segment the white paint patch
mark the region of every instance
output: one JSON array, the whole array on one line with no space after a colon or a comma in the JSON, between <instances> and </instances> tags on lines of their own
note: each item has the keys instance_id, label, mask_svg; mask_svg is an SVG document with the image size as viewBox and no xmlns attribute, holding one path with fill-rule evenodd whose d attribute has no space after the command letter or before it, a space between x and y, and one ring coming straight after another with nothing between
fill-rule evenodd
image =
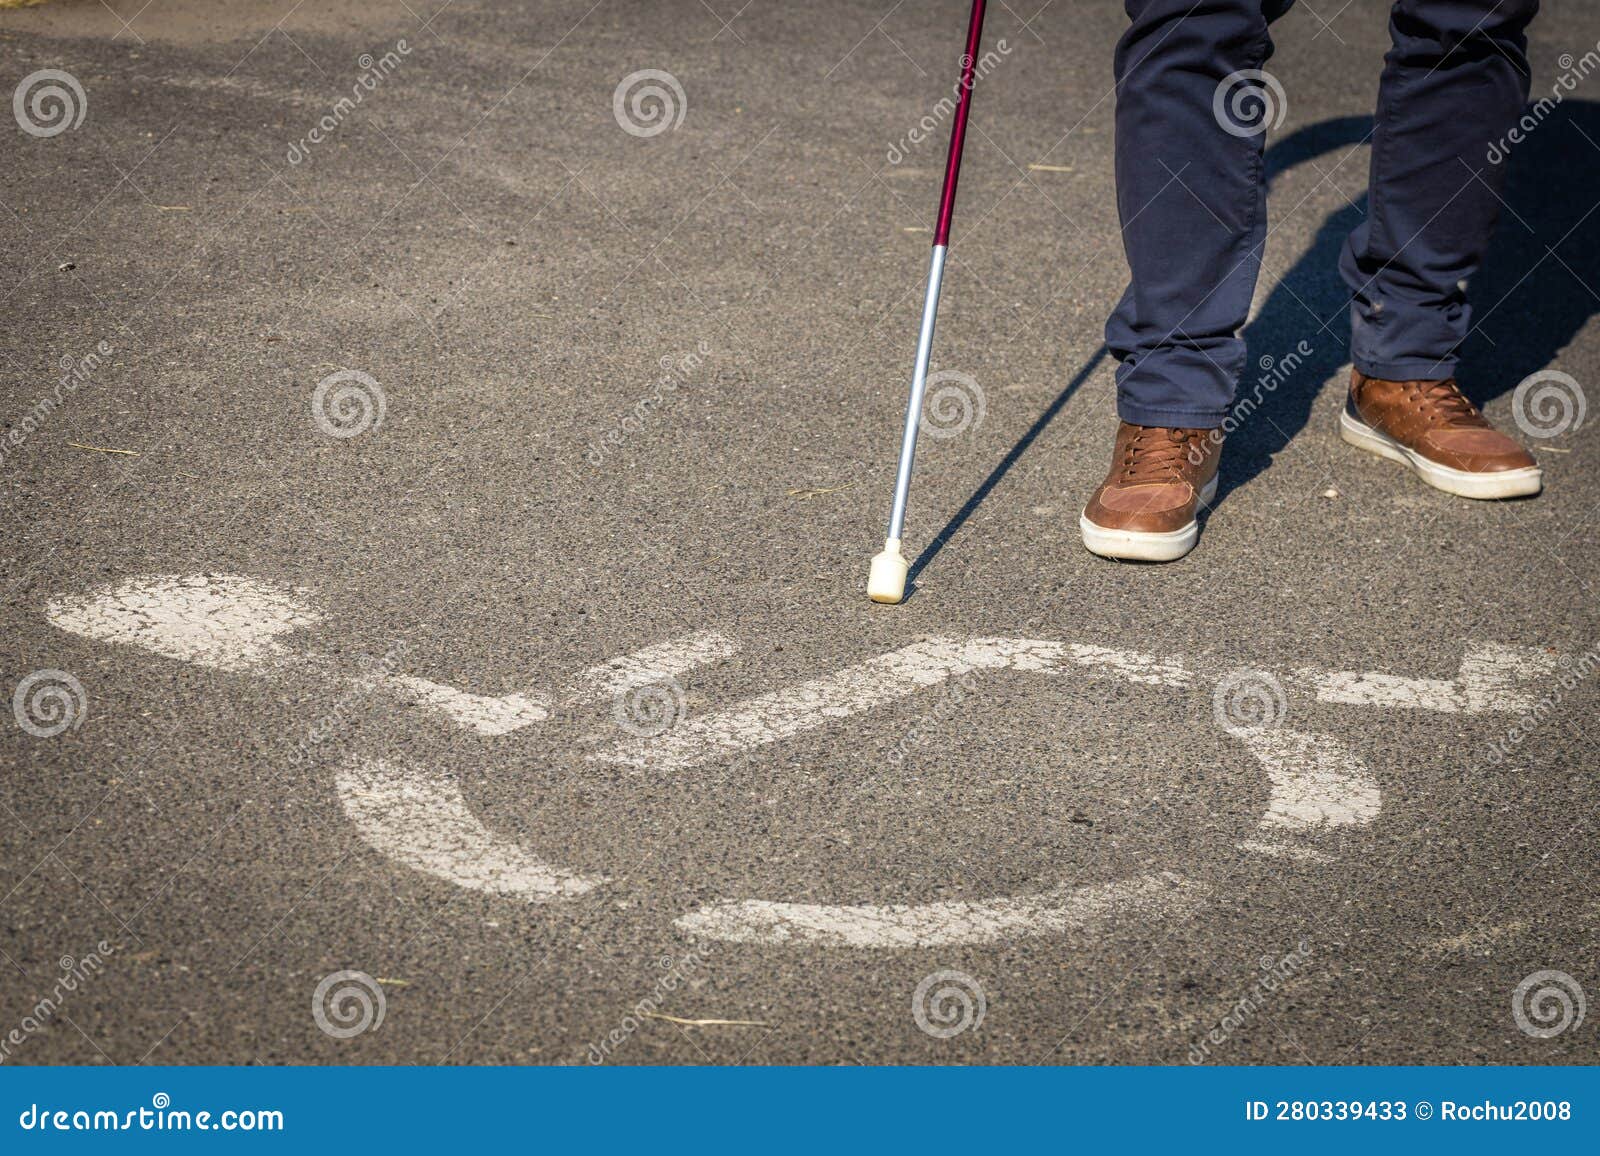
<instances>
[{"instance_id":1,"label":"white paint patch","mask_svg":"<svg viewBox=\"0 0 1600 1156\"><path fill-rule=\"evenodd\" d=\"M1382 672L1332 672L1309 669L1297 672L1298 680L1311 687L1319 701L1342 704L1429 710L1451 713L1524 712L1538 699L1538 683L1549 679L1557 669L1556 657L1538 648L1491 643L1469 642L1455 680L1409 678Z\"/></svg>"},{"instance_id":2,"label":"white paint patch","mask_svg":"<svg viewBox=\"0 0 1600 1156\"><path fill-rule=\"evenodd\" d=\"M1160 659L1149 655L1086 644L1068 643L1066 647L1066 658L1077 665L1105 670L1136 683L1181 687L1188 686L1193 678L1181 659Z\"/></svg>"},{"instance_id":3,"label":"white paint patch","mask_svg":"<svg viewBox=\"0 0 1600 1156\"><path fill-rule=\"evenodd\" d=\"M1502 940L1520 937L1533 927L1529 920L1511 920L1506 924L1475 928L1463 934L1437 940L1425 946L1423 950L1432 954L1445 954L1465 951L1474 954L1486 954L1492 951L1495 945Z\"/></svg>"},{"instance_id":4,"label":"white paint patch","mask_svg":"<svg viewBox=\"0 0 1600 1156\"><path fill-rule=\"evenodd\" d=\"M295 658L279 641L280 636L316 623L321 615L292 593L267 582L234 575L164 575L135 578L88 595L56 597L46 604L46 619L64 631L88 638L140 647L162 656L233 672L256 670Z\"/></svg>"},{"instance_id":5,"label":"white paint patch","mask_svg":"<svg viewBox=\"0 0 1600 1156\"><path fill-rule=\"evenodd\" d=\"M535 689L498 696L476 694L416 676L339 670L331 659L289 650L280 639L295 630L317 624L323 616L302 597L273 583L236 575L159 575L134 578L89 594L57 597L46 604L46 619L59 628L82 637L138 647L158 655L232 673L279 674L310 671L318 678L334 678L364 690L384 690L404 702L437 712L462 727L487 736L504 735L548 718L552 697ZM738 652L738 644L714 632L703 632L647 648L589 668L573 679L564 698L570 703L609 697L634 684L672 677Z\"/></svg>"},{"instance_id":6,"label":"white paint patch","mask_svg":"<svg viewBox=\"0 0 1600 1156\"><path fill-rule=\"evenodd\" d=\"M1246 744L1268 773L1271 789L1269 808L1261 824L1262 828L1301 831L1320 827L1369 824L1379 813L1381 798L1377 781L1365 763L1334 736L1303 733L1283 728L1239 728L1232 732Z\"/></svg>"},{"instance_id":7,"label":"white paint patch","mask_svg":"<svg viewBox=\"0 0 1600 1156\"><path fill-rule=\"evenodd\" d=\"M968 642L934 638L846 668L835 673L752 698L727 709L681 722L659 736L630 740L611 751L590 756L596 761L669 770L695 765L725 753L752 749L893 701L976 669L1005 667L1021 656L1038 669L1059 659L1062 644L975 640Z\"/></svg>"},{"instance_id":8,"label":"white paint patch","mask_svg":"<svg viewBox=\"0 0 1600 1156\"><path fill-rule=\"evenodd\" d=\"M1258 840L1245 840L1238 844L1239 849L1272 857L1293 859L1299 861L1323 863L1332 862L1332 856L1314 848L1299 846L1287 843Z\"/></svg>"},{"instance_id":9,"label":"white paint patch","mask_svg":"<svg viewBox=\"0 0 1600 1156\"><path fill-rule=\"evenodd\" d=\"M343 808L364 839L382 853L407 866L465 888L537 902L578 897L607 881L602 877L581 875L543 862L483 827L472 814L453 778L416 763L381 760L353 760L340 768L336 786Z\"/></svg>"},{"instance_id":10,"label":"white paint patch","mask_svg":"<svg viewBox=\"0 0 1600 1156\"><path fill-rule=\"evenodd\" d=\"M1024 672L1060 673L1064 663L1094 667L1135 682L1180 685L1189 677L1179 665L1135 653L1043 640L991 638L964 640L933 638L788 688L753 697L726 709L686 720L659 736L634 740L590 758L621 765L671 770L695 765L724 754L752 749L885 704L974 671L1008 669Z\"/></svg>"},{"instance_id":11,"label":"white paint patch","mask_svg":"<svg viewBox=\"0 0 1600 1156\"><path fill-rule=\"evenodd\" d=\"M302 593L238 575L157 575L128 580L90 594L57 597L46 604L47 619L62 630L223 671L330 680L394 695L483 736L500 736L546 720L555 707L600 701L735 655L738 643L710 630L662 643L587 668L554 694L534 689L498 696L476 694L420 677L350 670L332 658L288 649L284 638L322 618ZM688 720L659 736L624 740L595 760L668 770L768 744L876 708L975 671L1003 669L1059 675L1087 669L1150 687L1187 687L1196 678L1181 660L1080 643L994 638L935 638ZM682 930L736 942L888 947L944 946L1091 927L1115 917L1152 918L1194 910L1210 889L1176 875L1159 874L1085 888L1062 888L1037 896L909 906L837 906L729 900L679 918ZM366 841L403 864L467 888L536 902L582 895L606 880L546 864L478 824L450 776L407 762L380 760L347 764L336 780L343 807ZM1266 770L1272 793L1260 836L1238 845L1255 854L1322 862L1327 854L1292 842L1297 833L1372 822L1381 806L1377 782L1365 763L1338 738L1277 728L1234 731ZM1321 702L1459 713L1526 713L1558 669L1556 657L1539 648L1469 642L1455 679L1409 678L1387 672L1301 670L1291 677Z\"/></svg>"},{"instance_id":12,"label":"white paint patch","mask_svg":"<svg viewBox=\"0 0 1600 1156\"><path fill-rule=\"evenodd\" d=\"M638 685L666 680L737 653L738 644L715 632L703 632L642 649L583 670L571 680L560 698L566 706L610 698ZM505 735L549 718L553 696L536 689L499 696L477 695L415 676L393 676L376 680L376 685L387 685L409 699L442 712L454 722L483 736Z\"/></svg>"},{"instance_id":13,"label":"white paint patch","mask_svg":"<svg viewBox=\"0 0 1600 1156\"><path fill-rule=\"evenodd\" d=\"M548 701L533 694L516 693L498 697L476 695L418 677L401 675L374 679L374 686L387 686L418 703L440 711L457 724L483 735L501 735L544 720L549 714Z\"/></svg>"},{"instance_id":14,"label":"white paint patch","mask_svg":"<svg viewBox=\"0 0 1600 1156\"><path fill-rule=\"evenodd\" d=\"M1378 672L1321 672L1311 670L1298 672L1301 680L1312 685L1319 702L1455 712L1461 709L1462 699L1455 682L1435 679L1414 679Z\"/></svg>"},{"instance_id":15,"label":"white paint patch","mask_svg":"<svg viewBox=\"0 0 1600 1156\"><path fill-rule=\"evenodd\" d=\"M1498 712L1519 714L1531 709L1539 701L1542 685L1557 675L1559 665L1558 656L1539 648L1494 643L1468 642L1458 676L1465 702L1465 710L1471 713Z\"/></svg>"},{"instance_id":16,"label":"white paint patch","mask_svg":"<svg viewBox=\"0 0 1600 1156\"><path fill-rule=\"evenodd\" d=\"M587 669L573 678L561 697L566 702L602 701L623 693L634 687L669 680L695 669L734 656L739 650L738 643L714 631L705 631L643 649Z\"/></svg>"},{"instance_id":17,"label":"white paint patch","mask_svg":"<svg viewBox=\"0 0 1600 1156\"><path fill-rule=\"evenodd\" d=\"M1051 935L1090 929L1118 920L1146 921L1194 912L1210 895L1210 887L1169 872L1077 888L1065 887L1036 896L996 899L984 902L943 902L916 906L902 905L837 906L784 903L757 900L720 902L676 919L675 926L686 933L729 942L769 945L875 948L928 948L989 943L1021 936Z\"/></svg>"}]
</instances>

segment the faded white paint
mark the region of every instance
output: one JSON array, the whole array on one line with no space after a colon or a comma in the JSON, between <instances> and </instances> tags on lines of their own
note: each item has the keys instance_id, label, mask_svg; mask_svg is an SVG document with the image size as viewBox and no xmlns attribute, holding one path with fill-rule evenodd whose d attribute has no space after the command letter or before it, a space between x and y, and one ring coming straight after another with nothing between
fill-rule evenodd
<instances>
[{"instance_id":1,"label":"faded white paint","mask_svg":"<svg viewBox=\"0 0 1600 1156\"><path fill-rule=\"evenodd\" d=\"M1188 686L1194 677L1180 658L1163 659L1135 652L1079 643L1066 643L1065 648L1065 659L1079 666L1099 669L1113 673L1132 682L1173 687Z\"/></svg>"},{"instance_id":2,"label":"faded white paint","mask_svg":"<svg viewBox=\"0 0 1600 1156\"><path fill-rule=\"evenodd\" d=\"M660 735L632 740L591 758L601 761L668 770L697 764L724 753L752 749L873 708L978 669L1009 666L1017 656L1031 659L1038 666L1057 660L1061 644L998 644L986 639L967 643L933 638L826 675L754 697L726 709L687 719ZM1029 653L1028 646L1045 648Z\"/></svg>"},{"instance_id":3,"label":"faded white paint","mask_svg":"<svg viewBox=\"0 0 1600 1156\"><path fill-rule=\"evenodd\" d=\"M966 640L932 638L795 685L748 699L727 708L684 720L662 735L637 739L590 757L598 761L668 770L695 765L724 754L752 749L877 707L975 671L1009 669L1021 672L1061 673L1064 663L1093 668L1134 682L1181 685L1187 675L1172 661L1114 649L1029 639L981 638Z\"/></svg>"},{"instance_id":4,"label":"faded white paint","mask_svg":"<svg viewBox=\"0 0 1600 1156\"><path fill-rule=\"evenodd\" d=\"M675 926L689 934L731 942L769 945L907 949L979 944L1024 936L1050 935L1089 930L1120 920L1141 922L1190 914L1210 897L1210 887L1172 873L1157 873L1103 884L1061 888L1039 895L974 902L955 901L916 905L879 905L845 906L785 903L760 900L726 901L709 905L675 920Z\"/></svg>"},{"instance_id":5,"label":"faded white paint","mask_svg":"<svg viewBox=\"0 0 1600 1156\"><path fill-rule=\"evenodd\" d=\"M52 598L45 608L50 623L79 636L140 647L152 653L228 672L337 681L394 696L485 737L503 736L547 720L554 709L599 701L732 657L739 643L710 630L661 643L584 669L554 690L528 689L498 696L478 694L413 675L351 669L341 660L288 648L285 636L322 620L303 592L236 575L160 575L123 581L92 593ZM1087 670L1148 687L1189 688L1198 678L1181 660L1082 643L1000 638L934 638L684 720L660 736L622 739L593 759L667 771L769 744L904 698L973 672L1009 670L1058 676ZM1205 900L1209 889L1175 874L1151 874L1123 881L978 902L853 907L736 899L713 904L676 921L684 931L739 942L884 947L947 946L1092 928L1113 918L1158 918L1189 912ZM343 766L336 781L342 806L365 840L396 861L464 887L534 902L582 895L606 881L545 863L478 824L454 780L437 770L412 762L369 760ZM1372 822L1381 807L1377 781L1361 759L1338 737L1280 728L1232 730L1264 768L1272 790L1259 837L1240 842L1241 849L1268 856L1325 862L1325 852L1293 841L1298 834ZM1388 671L1298 671L1286 681L1324 703L1465 713L1528 711L1559 664L1539 648L1469 642L1455 679L1408 678Z\"/></svg>"},{"instance_id":6,"label":"faded white paint","mask_svg":"<svg viewBox=\"0 0 1600 1156\"><path fill-rule=\"evenodd\" d=\"M1315 848L1297 845L1287 842L1279 842L1267 840L1243 840L1238 845L1239 849L1269 857L1293 859L1298 861L1324 863L1332 861L1332 856Z\"/></svg>"},{"instance_id":7,"label":"faded white paint","mask_svg":"<svg viewBox=\"0 0 1600 1156\"><path fill-rule=\"evenodd\" d=\"M159 655L233 673L332 678L362 689L389 693L403 703L423 707L483 736L505 735L548 718L553 696L534 688L498 696L477 694L421 677L346 668L331 658L289 649L280 639L293 631L318 624L323 616L303 594L268 582L237 575L157 575L130 579L88 594L57 597L46 604L46 618L58 628L91 639L135 646ZM636 684L671 677L738 652L738 644L714 632L703 632L652 646L588 668L573 678L560 698L569 705L608 697Z\"/></svg>"},{"instance_id":8,"label":"faded white paint","mask_svg":"<svg viewBox=\"0 0 1600 1156\"><path fill-rule=\"evenodd\" d=\"M1260 826L1295 831L1331 826L1371 823L1380 810L1380 793L1376 780L1363 761L1333 735L1304 733L1281 727L1250 729L1239 728L1231 732L1247 745L1268 773L1271 790L1269 808Z\"/></svg>"},{"instance_id":9,"label":"faded white paint","mask_svg":"<svg viewBox=\"0 0 1600 1156\"><path fill-rule=\"evenodd\" d=\"M738 653L739 644L717 632L706 631L652 646L586 669L572 679L561 695L563 701L574 704L611 698L634 687L673 679L690 671L731 657Z\"/></svg>"},{"instance_id":10,"label":"faded white paint","mask_svg":"<svg viewBox=\"0 0 1600 1156\"><path fill-rule=\"evenodd\" d=\"M339 770L336 786L343 808L363 838L379 851L405 865L465 888L537 902L578 897L607 881L603 877L583 875L541 862L517 845L485 829L473 815L453 777L416 762L383 760L352 760Z\"/></svg>"},{"instance_id":11,"label":"faded white paint","mask_svg":"<svg viewBox=\"0 0 1600 1156\"><path fill-rule=\"evenodd\" d=\"M1430 710L1451 713L1523 713L1538 699L1538 684L1551 678L1557 670L1557 657L1540 648L1469 641L1455 680L1404 677L1381 671L1357 672L1335 672L1306 669L1297 672L1297 680L1311 689L1319 701L1340 704Z\"/></svg>"},{"instance_id":12,"label":"faded white paint","mask_svg":"<svg viewBox=\"0 0 1600 1156\"><path fill-rule=\"evenodd\" d=\"M295 656L279 642L281 635L318 623L320 615L291 592L270 583L236 575L163 575L131 579L90 594L57 597L46 603L46 619L60 629L87 638L135 646L166 657L226 671L250 671L293 660Z\"/></svg>"},{"instance_id":13,"label":"faded white paint","mask_svg":"<svg viewBox=\"0 0 1600 1156\"><path fill-rule=\"evenodd\" d=\"M416 702L440 711L457 724L483 735L501 735L544 720L549 716L549 700L533 691L529 694L515 693L499 697L475 695L419 677L399 675L373 677L372 686L390 688L402 697L409 696Z\"/></svg>"}]
</instances>

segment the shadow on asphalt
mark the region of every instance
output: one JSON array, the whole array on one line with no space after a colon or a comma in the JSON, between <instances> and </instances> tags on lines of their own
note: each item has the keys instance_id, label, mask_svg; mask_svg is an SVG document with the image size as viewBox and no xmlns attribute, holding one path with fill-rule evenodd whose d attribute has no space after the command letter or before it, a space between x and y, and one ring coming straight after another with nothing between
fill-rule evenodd
<instances>
[{"instance_id":1,"label":"shadow on asphalt","mask_svg":"<svg viewBox=\"0 0 1600 1156\"><path fill-rule=\"evenodd\" d=\"M1520 381L1548 365L1600 308L1600 296L1583 281L1579 270L1600 268L1600 220L1583 195L1600 165L1600 103L1569 100L1557 105L1511 152L1505 205L1488 258L1473 282L1474 328L1462 352L1461 386L1480 405L1511 391ZM1308 424L1312 404L1321 389L1348 361L1347 292L1336 271L1340 246L1366 213L1365 195L1326 219L1310 248L1282 277L1243 334L1249 347L1248 366L1260 368L1264 357L1276 360L1305 340L1311 350L1270 394L1270 407L1258 412L1268 420L1246 421L1230 436L1216 503L1269 468L1274 457ZM916 579L961 528L1108 355L1102 344L911 564L906 598L914 597ZM1372 131L1370 117L1340 117L1309 125L1270 145L1264 157L1268 183L1300 164L1362 144ZM1308 338L1307 308L1319 319ZM1253 384L1247 380L1240 385L1241 396Z\"/></svg>"}]
</instances>

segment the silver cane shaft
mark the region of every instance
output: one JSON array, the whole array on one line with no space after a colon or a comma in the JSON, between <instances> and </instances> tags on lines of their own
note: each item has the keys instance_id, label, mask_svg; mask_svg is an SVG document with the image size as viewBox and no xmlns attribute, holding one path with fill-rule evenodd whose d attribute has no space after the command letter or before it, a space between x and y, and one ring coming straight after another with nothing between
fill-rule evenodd
<instances>
[{"instance_id":1,"label":"silver cane shaft","mask_svg":"<svg viewBox=\"0 0 1600 1156\"><path fill-rule=\"evenodd\" d=\"M903 435L887 537L894 540L901 539L924 399L927 375L934 335L935 321L947 246L937 244L932 250L924 305Z\"/></svg>"}]
</instances>

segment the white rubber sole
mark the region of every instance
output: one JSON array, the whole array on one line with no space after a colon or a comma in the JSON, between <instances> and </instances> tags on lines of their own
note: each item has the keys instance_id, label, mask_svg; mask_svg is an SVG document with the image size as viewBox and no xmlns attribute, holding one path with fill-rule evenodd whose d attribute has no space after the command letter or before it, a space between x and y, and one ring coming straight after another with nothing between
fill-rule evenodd
<instances>
[{"instance_id":1,"label":"white rubber sole","mask_svg":"<svg viewBox=\"0 0 1600 1156\"><path fill-rule=\"evenodd\" d=\"M1537 466L1497 472L1474 472L1455 469L1431 461L1350 415L1346 409L1340 412L1339 429L1342 440L1358 448L1406 466L1424 482L1442 491L1469 499L1490 500L1538 494L1542 488L1542 470Z\"/></svg>"},{"instance_id":2,"label":"white rubber sole","mask_svg":"<svg viewBox=\"0 0 1600 1156\"><path fill-rule=\"evenodd\" d=\"M1104 528L1091 521L1085 513L1080 515L1080 529L1084 545L1094 554L1107 558L1156 562L1165 562L1179 559L1191 551L1198 540L1198 521L1193 520L1185 526L1169 532L1144 532ZM1201 504L1209 504L1215 496L1219 480L1214 476L1201 490L1199 497Z\"/></svg>"}]
</instances>

